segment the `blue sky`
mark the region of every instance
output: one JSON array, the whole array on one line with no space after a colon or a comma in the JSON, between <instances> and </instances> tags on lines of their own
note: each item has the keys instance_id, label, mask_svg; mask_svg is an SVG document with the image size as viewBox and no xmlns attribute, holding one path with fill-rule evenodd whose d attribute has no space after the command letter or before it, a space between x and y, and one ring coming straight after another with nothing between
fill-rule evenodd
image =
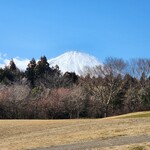
<instances>
[{"instance_id":1,"label":"blue sky","mask_svg":"<svg viewBox=\"0 0 150 150\"><path fill-rule=\"evenodd\" d=\"M110 56L122 58L126 59L138 57L150 58L150 8L149 10L150 0L0 0L0 55L6 54L8 59L16 57L32 59L30 58L34 57L37 59L42 55L46 55L48 59L55 57L69 50L76 50L92 54L100 60Z\"/></svg>"}]
</instances>

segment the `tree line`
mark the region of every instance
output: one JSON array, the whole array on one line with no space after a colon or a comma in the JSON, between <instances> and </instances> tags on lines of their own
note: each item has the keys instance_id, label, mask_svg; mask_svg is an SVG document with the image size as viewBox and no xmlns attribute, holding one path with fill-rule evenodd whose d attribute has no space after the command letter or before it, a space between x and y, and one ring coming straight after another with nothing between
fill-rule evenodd
<instances>
[{"instance_id":1,"label":"tree line","mask_svg":"<svg viewBox=\"0 0 150 150\"><path fill-rule=\"evenodd\" d=\"M118 58L114 58L110 57L105 59L103 65L92 68L85 67L84 72L88 75L84 76L79 76L72 72L67 72L63 74L57 65L54 67L50 67L46 57L43 55L37 63L34 58L30 61L25 71L19 70L13 60L10 61L10 65L4 68L0 68L0 119L54 119L77 118L100 118L110 116L123 114L131 112L140 111L150 110L150 59L145 59L141 58L137 59L132 59L128 61ZM92 76L95 74L97 76Z\"/></svg>"}]
</instances>

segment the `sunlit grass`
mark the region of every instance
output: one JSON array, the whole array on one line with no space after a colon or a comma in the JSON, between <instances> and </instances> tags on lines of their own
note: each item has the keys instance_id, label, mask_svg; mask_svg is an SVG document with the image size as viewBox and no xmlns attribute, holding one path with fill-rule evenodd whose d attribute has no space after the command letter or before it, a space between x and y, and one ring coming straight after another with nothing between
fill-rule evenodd
<instances>
[{"instance_id":1,"label":"sunlit grass","mask_svg":"<svg viewBox=\"0 0 150 150\"><path fill-rule=\"evenodd\" d=\"M148 134L150 135L150 117L126 117L129 116L149 116L150 112L144 112L140 113L136 113L131 115L131 114L125 116L113 117L102 119L87 119L65 120L0 120L0 150L17 150L34 148L39 147L43 147L56 146L66 144L70 144L72 143L88 141L100 139L105 139L120 136L130 136Z\"/></svg>"},{"instance_id":2,"label":"sunlit grass","mask_svg":"<svg viewBox=\"0 0 150 150\"><path fill-rule=\"evenodd\" d=\"M144 111L146 112L141 112L131 113L119 116L115 117L118 118L141 118L150 117L150 111Z\"/></svg>"}]
</instances>

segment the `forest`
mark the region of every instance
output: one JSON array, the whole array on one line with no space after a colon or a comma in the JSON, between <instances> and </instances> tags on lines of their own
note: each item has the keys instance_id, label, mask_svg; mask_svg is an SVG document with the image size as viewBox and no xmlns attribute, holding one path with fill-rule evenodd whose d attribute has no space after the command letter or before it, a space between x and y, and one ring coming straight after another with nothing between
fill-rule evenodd
<instances>
[{"instance_id":1,"label":"forest","mask_svg":"<svg viewBox=\"0 0 150 150\"><path fill-rule=\"evenodd\" d=\"M34 58L30 61L25 71L19 70L13 60L11 60L9 65L4 68L0 68L0 119L64 119L87 118L101 118L110 116L119 115L131 112L142 111L150 110L150 59L141 58L133 59L126 61L120 58L114 58L110 57L106 58L102 65L94 68L85 68L87 75L85 76L79 76L72 72L67 72L62 74L58 66L50 67L46 57L43 55L37 63ZM97 74L97 76L91 76L91 74Z\"/></svg>"}]
</instances>

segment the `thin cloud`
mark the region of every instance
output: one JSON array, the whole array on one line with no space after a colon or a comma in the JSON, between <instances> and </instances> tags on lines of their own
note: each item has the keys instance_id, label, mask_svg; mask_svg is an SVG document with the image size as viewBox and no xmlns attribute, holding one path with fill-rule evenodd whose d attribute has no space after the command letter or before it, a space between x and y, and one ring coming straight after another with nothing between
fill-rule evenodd
<instances>
[{"instance_id":1,"label":"thin cloud","mask_svg":"<svg viewBox=\"0 0 150 150\"><path fill-rule=\"evenodd\" d=\"M4 60L2 59L6 58L7 54L4 54L0 53L0 60Z\"/></svg>"}]
</instances>

